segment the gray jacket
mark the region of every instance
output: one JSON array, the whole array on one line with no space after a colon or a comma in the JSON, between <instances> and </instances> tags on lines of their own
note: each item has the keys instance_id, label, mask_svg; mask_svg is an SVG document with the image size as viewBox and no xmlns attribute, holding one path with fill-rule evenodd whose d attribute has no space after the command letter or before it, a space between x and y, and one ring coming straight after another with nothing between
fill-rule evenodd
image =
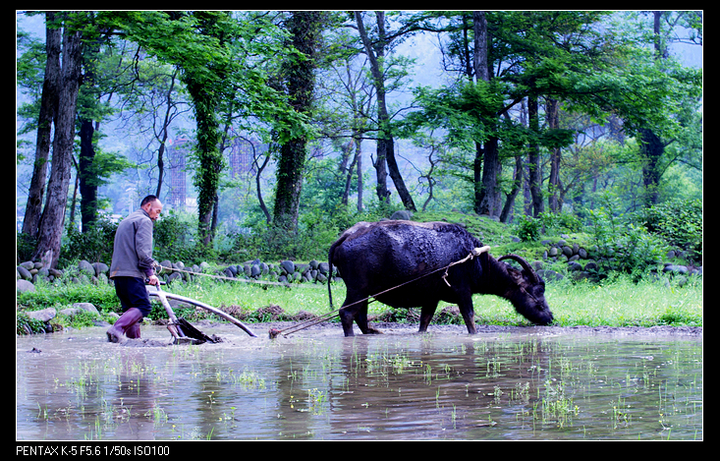
<instances>
[{"instance_id":1,"label":"gray jacket","mask_svg":"<svg viewBox=\"0 0 720 461\"><path fill-rule=\"evenodd\" d=\"M146 278L153 275L154 260L152 256L153 246L153 223L145 209L140 209L127 216L118 226L115 237L112 261L110 271L110 278L119 277L127 277Z\"/></svg>"}]
</instances>

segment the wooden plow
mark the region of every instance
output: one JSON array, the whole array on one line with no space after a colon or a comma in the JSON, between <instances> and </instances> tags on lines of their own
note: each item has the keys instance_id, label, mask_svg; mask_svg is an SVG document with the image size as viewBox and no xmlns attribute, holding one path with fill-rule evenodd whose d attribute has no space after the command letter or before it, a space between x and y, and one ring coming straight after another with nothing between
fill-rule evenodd
<instances>
[{"instance_id":1,"label":"wooden plow","mask_svg":"<svg viewBox=\"0 0 720 461\"><path fill-rule=\"evenodd\" d=\"M252 337L258 337L255 333L240 321L228 314L214 307L193 299L163 291L159 285L153 290L148 285L148 295L157 297L161 302L169 317L170 321L167 327L174 339L175 344L182 342L184 337L192 340L196 343L209 342L220 342L220 339L214 336L210 337L198 330L183 318L178 319L175 314L167 298L173 299L199 307L223 318L236 325Z\"/></svg>"}]
</instances>

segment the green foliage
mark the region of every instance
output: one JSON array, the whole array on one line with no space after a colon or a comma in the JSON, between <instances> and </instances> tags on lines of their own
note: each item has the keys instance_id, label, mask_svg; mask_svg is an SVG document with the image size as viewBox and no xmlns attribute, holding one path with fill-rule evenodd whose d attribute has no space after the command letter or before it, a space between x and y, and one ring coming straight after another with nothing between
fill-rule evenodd
<instances>
[{"instance_id":1,"label":"green foliage","mask_svg":"<svg viewBox=\"0 0 720 461\"><path fill-rule=\"evenodd\" d=\"M703 216L702 203L699 199L691 200L674 199L654 206L639 212L637 218L649 232L661 236L670 246L681 249L687 252L690 259L694 261L700 261L702 257L703 237Z\"/></svg>"},{"instance_id":2,"label":"green foliage","mask_svg":"<svg viewBox=\"0 0 720 461\"><path fill-rule=\"evenodd\" d=\"M198 242L196 238L197 226L197 219L187 217L171 211L155 222L153 233L153 258L158 261L169 260L173 262L182 261L186 264L200 263L204 257L208 256L205 249Z\"/></svg>"},{"instance_id":3,"label":"green foliage","mask_svg":"<svg viewBox=\"0 0 720 461\"><path fill-rule=\"evenodd\" d=\"M68 226L66 236L61 251L59 266L63 267L76 260L83 259L93 262L103 262L109 265L112 259L112 255L114 243L114 238L118 225L106 218L100 218L90 225L88 229L84 232L79 232L75 226Z\"/></svg>"},{"instance_id":4,"label":"green foliage","mask_svg":"<svg viewBox=\"0 0 720 461\"><path fill-rule=\"evenodd\" d=\"M53 307L58 310L76 303L84 302L91 303L100 311L119 311L120 303L112 286L108 284L102 284L96 285L84 283L56 283L52 284L44 283L36 283L36 292L17 292L17 304L21 307L31 307L35 309L43 309Z\"/></svg>"},{"instance_id":5,"label":"green foliage","mask_svg":"<svg viewBox=\"0 0 720 461\"><path fill-rule=\"evenodd\" d=\"M541 220L530 216L523 215L516 219L516 231L519 238L523 241L535 241L539 239L542 226Z\"/></svg>"},{"instance_id":6,"label":"green foliage","mask_svg":"<svg viewBox=\"0 0 720 461\"><path fill-rule=\"evenodd\" d=\"M16 233L16 251L17 259L22 262L26 261L30 261L34 253L37 243L37 239L30 236L30 235L23 233Z\"/></svg>"},{"instance_id":7,"label":"green foliage","mask_svg":"<svg viewBox=\"0 0 720 461\"><path fill-rule=\"evenodd\" d=\"M615 271L640 277L653 269L657 269L668 250L666 243L659 237L647 231L645 227L636 225L629 219L621 215L616 217L611 208L601 207L589 211L595 242L598 248L598 262L602 272L607 273Z\"/></svg>"},{"instance_id":8,"label":"green foliage","mask_svg":"<svg viewBox=\"0 0 720 461\"><path fill-rule=\"evenodd\" d=\"M580 219L575 215L568 213L559 213L543 212L536 218L529 216L523 215L515 219L515 228L519 238L523 241L528 242L539 240L541 234L552 236L562 233L570 233L579 232L582 227Z\"/></svg>"}]
</instances>

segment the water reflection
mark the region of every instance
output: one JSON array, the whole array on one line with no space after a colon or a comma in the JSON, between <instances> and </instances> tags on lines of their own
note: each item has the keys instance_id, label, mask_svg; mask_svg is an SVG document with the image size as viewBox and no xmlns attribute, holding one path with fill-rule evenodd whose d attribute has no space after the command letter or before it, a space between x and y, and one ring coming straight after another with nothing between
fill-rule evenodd
<instances>
[{"instance_id":1,"label":"water reflection","mask_svg":"<svg viewBox=\"0 0 720 461\"><path fill-rule=\"evenodd\" d=\"M543 328L528 328L524 334L484 334L469 336L460 331L420 335L405 330L378 336L345 337L311 329L286 339L251 338L223 325L212 329L226 342L197 346L129 347L106 343L102 329L17 338L17 439L22 440L140 440L201 439L224 440L270 439L385 440L670 439L702 439L702 342L698 337L672 341L666 338L563 335L549 336ZM167 331L161 328L144 330L144 336L169 343Z\"/></svg>"}]
</instances>

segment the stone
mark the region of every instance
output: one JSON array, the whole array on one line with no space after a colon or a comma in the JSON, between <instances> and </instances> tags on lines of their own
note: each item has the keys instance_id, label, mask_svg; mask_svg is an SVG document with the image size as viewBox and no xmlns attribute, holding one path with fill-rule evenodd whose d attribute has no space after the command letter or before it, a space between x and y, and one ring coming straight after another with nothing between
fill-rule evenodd
<instances>
[{"instance_id":1,"label":"stone","mask_svg":"<svg viewBox=\"0 0 720 461\"><path fill-rule=\"evenodd\" d=\"M78 262L78 268L82 274L84 274L88 276L89 277L95 276L95 269L89 262L85 260L82 260Z\"/></svg>"},{"instance_id":2,"label":"stone","mask_svg":"<svg viewBox=\"0 0 720 461\"><path fill-rule=\"evenodd\" d=\"M76 303L72 304L72 308L83 310L94 314L99 314L99 312L95 306L91 303L81 302L80 303Z\"/></svg>"},{"instance_id":3,"label":"stone","mask_svg":"<svg viewBox=\"0 0 720 461\"><path fill-rule=\"evenodd\" d=\"M685 274L689 271L687 267L685 266L680 265L666 264L662 271L666 273L669 272L681 274Z\"/></svg>"},{"instance_id":4,"label":"stone","mask_svg":"<svg viewBox=\"0 0 720 461\"><path fill-rule=\"evenodd\" d=\"M592 271L596 272L600 269L599 268L598 264L594 261L589 261L585 266L585 271Z\"/></svg>"},{"instance_id":5,"label":"stone","mask_svg":"<svg viewBox=\"0 0 720 461\"><path fill-rule=\"evenodd\" d=\"M33 319L42 321L47 322L56 317L57 313L56 308L47 308L42 310L34 311L27 311L25 312L29 317Z\"/></svg>"},{"instance_id":6,"label":"stone","mask_svg":"<svg viewBox=\"0 0 720 461\"><path fill-rule=\"evenodd\" d=\"M19 279L16 283L16 291L21 293L26 292L35 292L35 287L33 283L28 280L24 279Z\"/></svg>"},{"instance_id":7,"label":"stone","mask_svg":"<svg viewBox=\"0 0 720 461\"><path fill-rule=\"evenodd\" d=\"M22 263L21 262L20 266L28 270L28 271L35 268L34 264L35 263L31 261L27 261Z\"/></svg>"},{"instance_id":8,"label":"stone","mask_svg":"<svg viewBox=\"0 0 720 461\"><path fill-rule=\"evenodd\" d=\"M30 271L25 267L21 265L17 267L17 272L23 280L27 280L28 281L32 280L32 275Z\"/></svg>"},{"instance_id":9,"label":"stone","mask_svg":"<svg viewBox=\"0 0 720 461\"><path fill-rule=\"evenodd\" d=\"M413 216L412 212L408 210L397 210L399 211L395 211L391 216L390 219L395 220L411 220Z\"/></svg>"},{"instance_id":10,"label":"stone","mask_svg":"<svg viewBox=\"0 0 720 461\"><path fill-rule=\"evenodd\" d=\"M282 269L288 274L292 275L293 274L295 270L295 266L293 262L288 260L283 260L280 264Z\"/></svg>"},{"instance_id":11,"label":"stone","mask_svg":"<svg viewBox=\"0 0 720 461\"><path fill-rule=\"evenodd\" d=\"M262 272L262 270L258 264L255 264L250 267L250 276L255 278L256 277L260 276Z\"/></svg>"},{"instance_id":12,"label":"stone","mask_svg":"<svg viewBox=\"0 0 720 461\"><path fill-rule=\"evenodd\" d=\"M576 262L576 261L572 261L568 263L568 270L572 272L575 271L582 271L583 269L582 265Z\"/></svg>"},{"instance_id":13,"label":"stone","mask_svg":"<svg viewBox=\"0 0 720 461\"><path fill-rule=\"evenodd\" d=\"M101 262L96 262L92 264L92 265L95 270L95 275L98 276L101 274L107 273L109 271L109 267L105 264Z\"/></svg>"}]
</instances>

